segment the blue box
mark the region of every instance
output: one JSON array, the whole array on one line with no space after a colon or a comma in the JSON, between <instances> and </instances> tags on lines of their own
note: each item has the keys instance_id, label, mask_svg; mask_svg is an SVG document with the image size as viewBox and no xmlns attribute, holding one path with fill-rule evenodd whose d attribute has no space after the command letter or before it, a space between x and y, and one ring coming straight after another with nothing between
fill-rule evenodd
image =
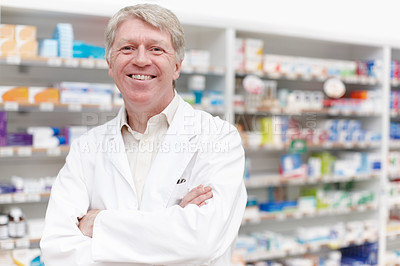
<instances>
[{"instance_id":1,"label":"blue box","mask_svg":"<svg viewBox=\"0 0 400 266\"><path fill-rule=\"evenodd\" d=\"M285 210L298 208L297 207L297 201L285 201L281 202L269 202L261 203L259 206L260 211L271 212L281 212Z\"/></svg>"}]
</instances>

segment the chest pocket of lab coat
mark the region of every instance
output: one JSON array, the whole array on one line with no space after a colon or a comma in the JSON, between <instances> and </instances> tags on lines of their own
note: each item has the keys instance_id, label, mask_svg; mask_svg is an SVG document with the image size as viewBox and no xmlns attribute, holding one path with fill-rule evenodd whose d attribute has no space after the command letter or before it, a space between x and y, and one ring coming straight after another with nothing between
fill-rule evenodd
<instances>
[{"instance_id":1,"label":"chest pocket of lab coat","mask_svg":"<svg viewBox=\"0 0 400 266\"><path fill-rule=\"evenodd\" d=\"M179 204L180 202L183 198L190 190L192 185L191 174L197 157L197 153L195 153L188 164L183 173L176 181L176 183L166 207L171 207L171 206Z\"/></svg>"}]
</instances>

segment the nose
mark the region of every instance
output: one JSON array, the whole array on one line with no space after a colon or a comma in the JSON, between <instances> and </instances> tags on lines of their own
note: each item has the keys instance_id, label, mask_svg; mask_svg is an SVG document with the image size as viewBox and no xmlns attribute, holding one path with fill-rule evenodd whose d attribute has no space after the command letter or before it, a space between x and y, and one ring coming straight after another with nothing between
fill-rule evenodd
<instances>
[{"instance_id":1,"label":"nose","mask_svg":"<svg viewBox=\"0 0 400 266\"><path fill-rule=\"evenodd\" d=\"M147 51L143 46L139 46L136 51L132 59L132 63L140 67L143 67L151 64L151 60Z\"/></svg>"}]
</instances>

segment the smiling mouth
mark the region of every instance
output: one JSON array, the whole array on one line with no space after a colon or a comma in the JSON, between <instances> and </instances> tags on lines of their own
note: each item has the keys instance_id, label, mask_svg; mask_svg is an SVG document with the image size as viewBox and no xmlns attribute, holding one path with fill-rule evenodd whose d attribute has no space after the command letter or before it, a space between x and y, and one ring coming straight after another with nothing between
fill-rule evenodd
<instances>
[{"instance_id":1,"label":"smiling mouth","mask_svg":"<svg viewBox=\"0 0 400 266\"><path fill-rule=\"evenodd\" d=\"M126 75L129 77L136 80L151 80L151 79L155 78L155 76L147 75L142 75L128 74L130 75Z\"/></svg>"}]
</instances>

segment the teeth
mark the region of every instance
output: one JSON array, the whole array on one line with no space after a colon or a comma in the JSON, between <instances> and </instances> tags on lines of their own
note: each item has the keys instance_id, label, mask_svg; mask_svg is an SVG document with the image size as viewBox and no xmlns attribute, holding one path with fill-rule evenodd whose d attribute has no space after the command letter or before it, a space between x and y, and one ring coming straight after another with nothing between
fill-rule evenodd
<instances>
[{"instance_id":1,"label":"teeth","mask_svg":"<svg viewBox=\"0 0 400 266\"><path fill-rule=\"evenodd\" d=\"M153 77L150 76L144 75L132 75L133 80L134 79L141 80L149 80Z\"/></svg>"}]
</instances>

